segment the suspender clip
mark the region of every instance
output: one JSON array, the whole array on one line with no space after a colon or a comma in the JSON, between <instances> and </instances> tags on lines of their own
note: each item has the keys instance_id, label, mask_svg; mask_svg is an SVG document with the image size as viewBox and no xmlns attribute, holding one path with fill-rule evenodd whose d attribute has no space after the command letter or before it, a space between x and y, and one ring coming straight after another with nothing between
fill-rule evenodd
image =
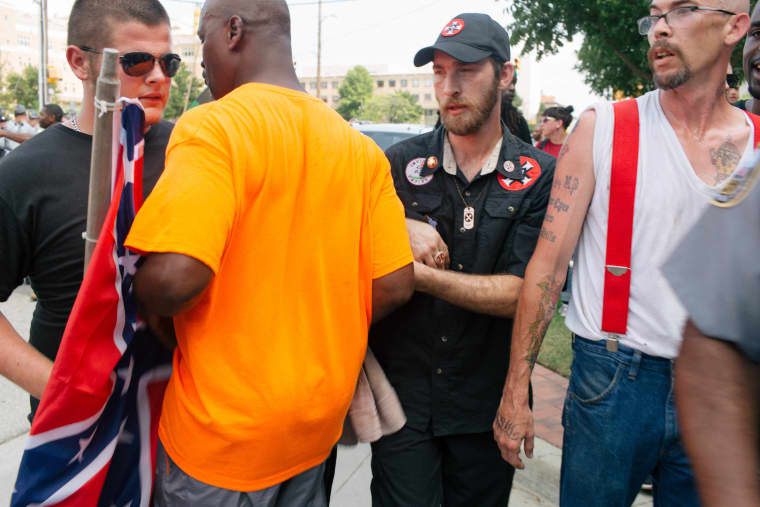
<instances>
[{"instance_id":1,"label":"suspender clip","mask_svg":"<svg viewBox=\"0 0 760 507\"><path fill-rule=\"evenodd\" d=\"M630 271L630 267L610 265L605 265L606 269L613 275L618 277L623 275L628 271Z\"/></svg>"},{"instance_id":2,"label":"suspender clip","mask_svg":"<svg viewBox=\"0 0 760 507\"><path fill-rule=\"evenodd\" d=\"M607 351L612 352L617 352L619 348L619 335L611 333L607 335L606 342L606 347Z\"/></svg>"}]
</instances>

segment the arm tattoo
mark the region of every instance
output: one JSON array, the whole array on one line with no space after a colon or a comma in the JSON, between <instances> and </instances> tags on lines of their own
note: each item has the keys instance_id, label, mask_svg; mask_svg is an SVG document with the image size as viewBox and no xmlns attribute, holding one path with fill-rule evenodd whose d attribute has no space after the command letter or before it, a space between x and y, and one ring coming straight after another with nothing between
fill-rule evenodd
<instances>
[{"instance_id":1,"label":"arm tattoo","mask_svg":"<svg viewBox=\"0 0 760 507\"><path fill-rule=\"evenodd\" d=\"M510 440L517 440L522 438L516 431L515 425L513 422L506 419L499 413L497 411L495 422L499 429L505 433Z\"/></svg>"},{"instance_id":2,"label":"arm tattoo","mask_svg":"<svg viewBox=\"0 0 760 507\"><path fill-rule=\"evenodd\" d=\"M557 238L555 234L543 227L540 231L540 237L543 239L552 243L555 243Z\"/></svg>"},{"instance_id":3,"label":"arm tattoo","mask_svg":"<svg viewBox=\"0 0 760 507\"><path fill-rule=\"evenodd\" d=\"M537 285L541 292L535 320L529 327L530 345L528 353L525 359L530 364L531 371L535 365L539 352L543 338L549 326L554 315L554 311L562 289L562 285L553 276L538 284Z\"/></svg>"},{"instance_id":4,"label":"arm tattoo","mask_svg":"<svg viewBox=\"0 0 760 507\"><path fill-rule=\"evenodd\" d=\"M717 170L715 178L715 185L719 184L727 178L733 172L741 158L741 154L737 147L728 139L716 149L710 148L710 155L712 164Z\"/></svg>"},{"instance_id":5,"label":"arm tattoo","mask_svg":"<svg viewBox=\"0 0 760 507\"><path fill-rule=\"evenodd\" d=\"M579 178L571 176L565 176L564 188L568 190L572 196L579 186Z\"/></svg>"},{"instance_id":6,"label":"arm tattoo","mask_svg":"<svg viewBox=\"0 0 760 507\"><path fill-rule=\"evenodd\" d=\"M569 210L569 204L565 203L558 198L550 198L548 203L549 207L553 207L559 212L568 212Z\"/></svg>"}]
</instances>

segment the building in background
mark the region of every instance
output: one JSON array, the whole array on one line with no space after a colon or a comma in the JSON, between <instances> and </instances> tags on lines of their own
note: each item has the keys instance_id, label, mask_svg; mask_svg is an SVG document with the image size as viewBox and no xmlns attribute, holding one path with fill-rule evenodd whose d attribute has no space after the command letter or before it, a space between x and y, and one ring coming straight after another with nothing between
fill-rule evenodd
<instances>
[{"instance_id":1,"label":"building in background","mask_svg":"<svg viewBox=\"0 0 760 507\"><path fill-rule=\"evenodd\" d=\"M399 91L405 91L416 97L417 103L424 108L424 123L428 125L436 124L438 109L438 104L435 98L432 72L409 71L405 72L389 72L388 65L367 65L367 67L374 84L373 95L390 95ZM345 66L330 66L323 69L321 77L320 94L322 100L332 108L337 108L340 99L339 92L347 73L351 67ZM316 69L308 68L302 72L297 69L302 86L311 94L316 96L317 90Z\"/></svg>"},{"instance_id":2,"label":"building in background","mask_svg":"<svg viewBox=\"0 0 760 507\"><path fill-rule=\"evenodd\" d=\"M31 65L38 69L40 65L40 26L39 7L31 2L29 7L25 9L14 8L0 0L0 65L3 78L10 73L21 74L24 68ZM65 58L68 16L48 15L48 76L56 81L57 90L54 101L61 105L66 111L79 109L82 95L82 85L70 69Z\"/></svg>"}]
</instances>

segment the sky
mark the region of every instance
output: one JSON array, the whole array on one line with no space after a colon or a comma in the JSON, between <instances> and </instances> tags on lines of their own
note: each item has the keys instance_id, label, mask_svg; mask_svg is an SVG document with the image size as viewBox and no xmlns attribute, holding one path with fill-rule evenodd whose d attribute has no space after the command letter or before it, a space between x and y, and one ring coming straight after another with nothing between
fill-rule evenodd
<instances>
[{"instance_id":1,"label":"sky","mask_svg":"<svg viewBox=\"0 0 760 507\"><path fill-rule=\"evenodd\" d=\"M415 71L411 60L418 49L432 44L440 31L449 20L464 11L487 13L504 26L508 24L509 19L505 11L509 0L383 0L323 0L322 13L322 62L323 74L331 68L346 69L359 64L393 73ZM536 113L540 94L552 96L561 104L572 104L578 113L600 99L591 93L580 74L574 70L575 56L580 41L574 41L558 53L532 65L530 55L522 57L524 70L518 83L518 93L524 100L523 110L529 117ZM292 22L293 57L300 75L316 75L318 8L315 0L289 0ZM184 26L188 32L192 30L194 7L202 2L161 0L169 12L173 26ZM68 14L73 0L48 0L49 13ZM0 0L5 4L27 9L39 8L27 0ZM429 64L424 70L431 71Z\"/></svg>"}]
</instances>

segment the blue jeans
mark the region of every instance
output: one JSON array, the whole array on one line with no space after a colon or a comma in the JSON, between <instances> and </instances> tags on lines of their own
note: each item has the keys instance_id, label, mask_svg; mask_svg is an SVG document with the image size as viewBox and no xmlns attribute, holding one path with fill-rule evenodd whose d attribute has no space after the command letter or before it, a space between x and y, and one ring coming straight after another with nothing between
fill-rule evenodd
<instances>
[{"instance_id":1,"label":"blue jeans","mask_svg":"<svg viewBox=\"0 0 760 507\"><path fill-rule=\"evenodd\" d=\"M574 358L562 419L564 429L560 492L560 506L599 507L630 506L648 475L653 477L654 506L699 506L692 469L680 441L673 396L673 362L667 359L651 356L621 345L618 352L608 352L603 341L598 342L575 337L573 341Z\"/></svg>"}]
</instances>

